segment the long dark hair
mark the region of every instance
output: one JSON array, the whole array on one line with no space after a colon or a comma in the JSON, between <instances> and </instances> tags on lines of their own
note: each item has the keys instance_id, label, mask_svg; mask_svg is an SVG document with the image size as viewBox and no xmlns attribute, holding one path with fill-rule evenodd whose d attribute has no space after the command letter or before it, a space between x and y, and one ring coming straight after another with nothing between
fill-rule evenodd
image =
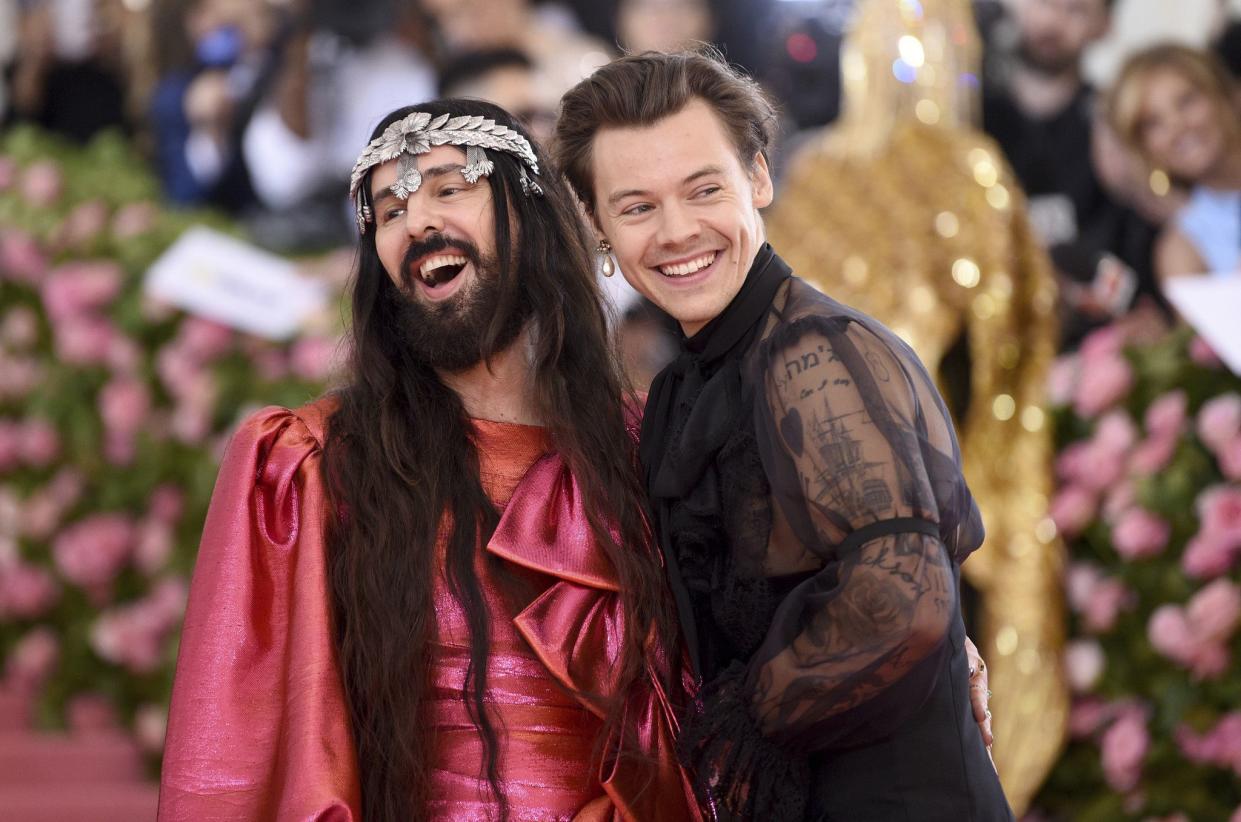
<instances>
[{"instance_id":1,"label":"long dark hair","mask_svg":"<svg viewBox=\"0 0 1241 822\"><path fill-rule=\"evenodd\" d=\"M436 628L432 593L437 537L444 530L448 587L469 618L471 665L463 696L484 742L488 778L504 816L508 814L498 779L496 730L484 709L490 628L475 565L480 545L493 531L498 517L479 480L479 458L461 399L395 335L400 297L377 257L373 228L361 239L353 287L350 379L329 422L323 469L334 512L328 525L329 581L333 601L335 638L348 700L361 778L363 817L370 822L423 816L430 791L432 742L422 721L430 686L425 652ZM495 207L496 251L502 295L480 347L485 357L493 355L509 314L522 309L518 288L533 309L534 399L554 445L580 485L592 532L617 569L628 626L620 657L620 696L608 709L605 731L618 728L625 693L642 679L648 628L670 649L674 631L662 569L649 544L634 443L626 428L624 384L610 344L607 321L594 276L588 238L569 191L538 148L543 197L522 194L517 159L497 150L488 152L496 167L488 178ZM479 101L444 100L392 112L374 132L414 111L480 115L526 133L504 110ZM510 210L515 210L516 243L510 235Z\"/></svg>"}]
</instances>

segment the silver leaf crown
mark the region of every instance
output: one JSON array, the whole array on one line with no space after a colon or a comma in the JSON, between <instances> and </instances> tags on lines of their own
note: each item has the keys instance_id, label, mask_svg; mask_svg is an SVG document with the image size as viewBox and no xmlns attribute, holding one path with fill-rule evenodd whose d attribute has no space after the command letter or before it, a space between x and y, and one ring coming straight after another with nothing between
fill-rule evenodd
<instances>
[{"instance_id":1,"label":"silver leaf crown","mask_svg":"<svg viewBox=\"0 0 1241 822\"><path fill-rule=\"evenodd\" d=\"M393 194L404 199L420 188L422 177L415 164L416 156L430 151L431 147L447 144L466 147L466 160L462 174L471 184L494 171L494 163L486 156L485 147L506 152L521 160L520 178L523 194L541 195L544 191L533 177L539 174L538 160L529 141L517 131L480 116L442 114L434 118L427 112L413 112L401 120L391 124L363 150L353 168L350 181L350 195L354 202L359 231L364 234L373 217L360 191L363 176L373 167L392 160L398 160L396 181L392 187Z\"/></svg>"}]
</instances>

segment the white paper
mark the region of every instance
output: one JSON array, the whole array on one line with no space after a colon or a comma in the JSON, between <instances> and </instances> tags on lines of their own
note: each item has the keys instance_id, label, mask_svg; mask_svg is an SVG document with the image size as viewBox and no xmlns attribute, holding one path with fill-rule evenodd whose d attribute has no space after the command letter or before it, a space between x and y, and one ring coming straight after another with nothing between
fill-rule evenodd
<instances>
[{"instance_id":1,"label":"white paper","mask_svg":"<svg viewBox=\"0 0 1241 822\"><path fill-rule=\"evenodd\" d=\"M308 317L322 310L327 299L326 286L301 275L290 261L207 227L199 226L187 230L148 270L145 281L146 293L184 310L248 333L275 340L286 339L295 334Z\"/></svg>"},{"instance_id":2,"label":"white paper","mask_svg":"<svg viewBox=\"0 0 1241 822\"><path fill-rule=\"evenodd\" d=\"M1200 277L1178 277L1167 280L1164 285L1165 294L1182 317L1199 333L1230 369L1237 375L1241 375L1241 276L1235 275L1211 275Z\"/></svg>"}]
</instances>

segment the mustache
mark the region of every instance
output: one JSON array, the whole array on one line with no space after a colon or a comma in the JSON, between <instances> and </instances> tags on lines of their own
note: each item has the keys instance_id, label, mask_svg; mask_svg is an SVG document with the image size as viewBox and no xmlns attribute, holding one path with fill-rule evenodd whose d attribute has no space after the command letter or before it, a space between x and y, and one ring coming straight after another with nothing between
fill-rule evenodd
<instances>
[{"instance_id":1,"label":"mustache","mask_svg":"<svg viewBox=\"0 0 1241 822\"><path fill-rule=\"evenodd\" d=\"M467 240L453 238L437 233L429 236L423 240L412 242L405 252L402 262L402 279L407 280L411 276L413 263L428 255L452 249L469 260L478 269L481 259L481 254L475 244Z\"/></svg>"}]
</instances>

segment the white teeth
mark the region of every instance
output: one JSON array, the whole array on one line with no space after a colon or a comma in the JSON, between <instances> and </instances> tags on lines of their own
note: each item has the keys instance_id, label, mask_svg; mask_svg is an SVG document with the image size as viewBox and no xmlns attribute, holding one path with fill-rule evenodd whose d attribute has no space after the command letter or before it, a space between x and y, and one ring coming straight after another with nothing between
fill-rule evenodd
<instances>
[{"instance_id":1,"label":"white teeth","mask_svg":"<svg viewBox=\"0 0 1241 822\"><path fill-rule=\"evenodd\" d=\"M420 273L425 279L430 272L439 267L455 265L464 265L468 262L465 257L457 255L437 255L427 259L420 268Z\"/></svg>"},{"instance_id":2,"label":"white teeth","mask_svg":"<svg viewBox=\"0 0 1241 822\"><path fill-rule=\"evenodd\" d=\"M659 267L661 272L666 276L677 277L683 277L695 273L712 264L717 256L717 252L709 252L707 254L684 263L663 266Z\"/></svg>"}]
</instances>

